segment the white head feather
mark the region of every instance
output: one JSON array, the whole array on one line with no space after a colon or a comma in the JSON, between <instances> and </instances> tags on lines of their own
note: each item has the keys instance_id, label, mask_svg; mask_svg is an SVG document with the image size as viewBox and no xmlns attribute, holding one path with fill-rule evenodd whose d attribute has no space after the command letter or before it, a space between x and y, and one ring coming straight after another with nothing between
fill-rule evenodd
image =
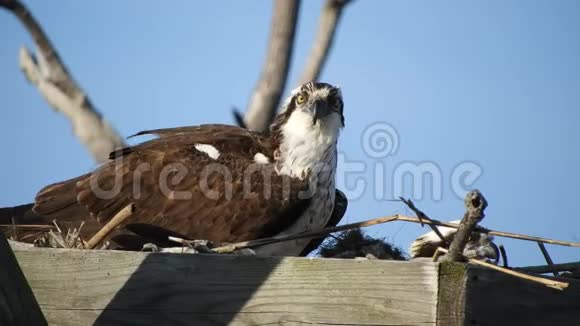
<instances>
[{"instance_id":1,"label":"white head feather","mask_svg":"<svg viewBox=\"0 0 580 326\"><path fill-rule=\"evenodd\" d=\"M341 113L334 111L314 122L312 111L307 105L306 107L296 107L281 127L280 160L279 173L301 178L306 172L322 168L334 170L336 166L336 146L340 131L343 126ZM305 91L303 86L293 90L290 97L285 102L284 108L288 107L295 96L301 92L308 92L309 101L318 100L327 101L333 88L329 85L321 87L310 87ZM337 92L335 96L341 98L341 91L334 88Z\"/></svg>"}]
</instances>

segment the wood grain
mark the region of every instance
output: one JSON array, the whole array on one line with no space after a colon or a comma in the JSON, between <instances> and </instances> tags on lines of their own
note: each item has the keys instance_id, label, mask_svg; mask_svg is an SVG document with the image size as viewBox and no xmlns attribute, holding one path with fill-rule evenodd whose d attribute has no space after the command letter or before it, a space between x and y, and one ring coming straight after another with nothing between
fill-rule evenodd
<instances>
[{"instance_id":1,"label":"wood grain","mask_svg":"<svg viewBox=\"0 0 580 326\"><path fill-rule=\"evenodd\" d=\"M15 250L16 255L50 325L123 324L153 325L158 323L181 325L269 325L273 324L376 325L435 325L437 287L437 264L427 261L405 262L330 259L245 257L222 255L191 255L55 249Z\"/></svg>"}]
</instances>

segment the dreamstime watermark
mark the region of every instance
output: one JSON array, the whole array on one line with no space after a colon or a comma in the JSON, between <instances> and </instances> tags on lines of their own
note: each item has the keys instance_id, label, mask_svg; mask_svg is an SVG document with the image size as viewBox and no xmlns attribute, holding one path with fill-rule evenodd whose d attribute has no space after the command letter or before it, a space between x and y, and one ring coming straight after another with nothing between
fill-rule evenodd
<instances>
[{"instance_id":1,"label":"dreamstime watermark","mask_svg":"<svg viewBox=\"0 0 580 326\"><path fill-rule=\"evenodd\" d=\"M257 198L268 200L272 198L283 201L293 198L306 199L316 195L327 196L334 177L337 189L343 190L349 200L353 201L365 196L371 196L376 200L389 200L403 197L419 200L426 198L436 201L442 200L447 189L455 196L461 198L472 189L483 173L481 166L472 161L457 162L452 168L446 171L433 160L396 162L395 158L401 145L399 132L391 125L384 122L377 122L370 125L361 132L360 146L364 155L358 159L353 159L340 150L335 160L315 165L305 172L309 177L302 181L280 173L279 166L248 160L248 164L242 169L236 168L230 163L209 159L201 166L190 166L181 162L171 162L161 166L146 162L126 164L124 156L117 159L111 164L103 166L90 176L90 188L96 197L108 200L120 195L129 196L137 200L151 195L150 191L157 192L172 200L193 200L194 196L201 194L214 201ZM145 188L150 192L145 194Z\"/></svg>"},{"instance_id":2,"label":"dreamstime watermark","mask_svg":"<svg viewBox=\"0 0 580 326\"><path fill-rule=\"evenodd\" d=\"M121 157L108 165L104 165L89 176L89 189L96 198L108 200L121 196L125 196L135 200L145 199L152 194L159 194L171 200L194 200L194 195L202 195L213 201L230 201L235 197L239 199L275 199L283 202L292 199L308 199L316 195L327 196L334 173L336 162L315 164L309 171L309 177L302 179L279 173L277 165L253 162L248 164L242 169L234 169L226 163L212 162L197 166L189 166L180 162L172 162L159 166L154 166L148 162L140 162L135 166L134 162L126 163L125 158Z\"/></svg>"},{"instance_id":3,"label":"dreamstime watermark","mask_svg":"<svg viewBox=\"0 0 580 326\"><path fill-rule=\"evenodd\" d=\"M446 187L456 197L463 198L466 193L474 188L475 183L483 174L483 167L472 161L463 161L456 163L452 169L446 171L434 161L426 160L417 162L413 161L395 161L394 158L400 148L400 136L396 129L391 125L385 122L376 122L369 126L362 132L360 142L365 159L352 159L343 152L339 152L338 159L337 188L342 189L350 200L355 200L372 193L374 200L389 200L404 197L419 200L426 198L436 201L443 200Z\"/></svg>"}]
</instances>

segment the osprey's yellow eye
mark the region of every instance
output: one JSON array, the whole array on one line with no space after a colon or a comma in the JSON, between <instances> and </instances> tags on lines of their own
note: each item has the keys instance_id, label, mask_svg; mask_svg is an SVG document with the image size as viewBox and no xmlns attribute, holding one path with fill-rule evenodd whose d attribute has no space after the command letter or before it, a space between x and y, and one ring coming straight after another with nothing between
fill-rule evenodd
<instances>
[{"instance_id":1,"label":"osprey's yellow eye","mask_svg":"<svg viewBox=\"0 0 580 326\"><path fill-rule=\"evenodd\" d=\"M305 102L306 98L304 95L300 94L298 94L296 98L296 103L299 104L303 104Z\"/></svg>"}]
</instances>

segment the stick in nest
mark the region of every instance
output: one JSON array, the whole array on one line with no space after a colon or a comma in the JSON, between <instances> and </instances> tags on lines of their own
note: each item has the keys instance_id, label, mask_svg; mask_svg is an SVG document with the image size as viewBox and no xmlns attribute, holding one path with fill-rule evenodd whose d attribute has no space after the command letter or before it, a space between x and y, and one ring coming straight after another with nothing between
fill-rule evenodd
<instances>
[{"instance_id":1,"label":"stick in nest","mask_svg":"<svg viewBox=\"0 0 580 326\"><path fill-rule=\"evenodd\" d=\"M503 267L505 268L509 268L508 258L507 256L507 252L504 246L500 244L499 246L499 250L502 258L503 263Z\"/></svg>"},{"instance_id":2,"label":"stick in nest","mask_svg":"<svg viewBox=\"0 0 580 326\"><path fill-rule=\"evenodd\" d=\"M29 229L36 229L43 230L54 229L55 227L50 225L38 224L0 224L0 228L8 227L12 228Z\"/></svg>"},{"instance_id":3,"label":"stick in nest","mask_svg":"<svg viewBox=\"0 0 580 326\"><path fill-rule=\"evenodd\" d=\"M374 225L390 222L398 219L400 215L394 215L390 216L382 217L360 222L354 223L307 232L303 232L287 235L240 242L219 247L213 249L214 252L219 253L229 253L239 249L253 247L278 242L304 238L314 238L327 235L331 233Z\"/></svg>"},{"instance_id":4,"label":"stick in nest","mask_svg":"<svg viewBox=\"0 0 580 326\"><path fill-rule=\"evenodd\" d=\"M314 238L324 236L336 232L375 225L395 221L403 221L417 223L421 222L418 218L400 215L399 214L372 219L360 222L354 223L307 232L301 232L293 234L240 242L222 246L212 249L218 253L228 253L238 249L251 247L284 241L292 240L302 238ZM495 231L478 227L476 231L494 235L530 241L537 241L568 246L580 247L580 243L569 242L535 237L499 231ZM449 227L452 228L458 228L457 224L441 222L436 220L424 220L423 222L426 224ZM186 242L189 240L182 240Z\"/></svg>"},{"instance_id":5,"label":"stick in nest","mask_svg":"<svg viewBox=\"0 0 580 326\"><path fill-rule=\"evenodd\" d=\"M554 268L554 264L544 244L540 242L537 242L538 245L549 267L553 269ZM557 277L559 276L559 273L556 271L552 271L553 275Z\"/></svg>"},{"instance_id":6,"label":"stick in nest","mask_svg":"<svg viewBox=\"0 0 580 326\"><path fill-rule=\"evenodd\" d=\"M418 209L410 199L406 199L402 197L398 198L411 209L416 215L422 227L425 223L426 225L426 221L432 221L432 219L425 214L425 213ZM429 227L430 227L446 246L449 246L449 241L442 234L439 229L439 228L432 224L427 223Z\"/></svg>"},{"instance_id":7,"label":"stick in nest","mask_svg":"<svg viewBox=\"0 0 580 326\"><path fill-rule=\"evenodd\" d=\"M121 224L129 217L131 216L135 209L133 202L124 208L120 211L99 230L86 244L86 249L93 249L102 241L116 228Z\"/></svg>"},{"instance_id":8,"label":"stick in nest","mask_svg":"<svg viewBox=\"0 0 580 326\"><path fill-rule=\"evenodd\" d=\"M491 235L510 238L521 240L529 241L546 243L564 246L575 247L580 247L580 243L567 241L544 238L520 234L508 232L493 230L478 226L473 231L484 233ZM423 220L423 223L446 227L453 228L457 229L459 225L454 223L443 222L438 220L432 219L431 221L427 221ZM400 215L397 220L415 223L421 223L421 221L414 217L404 216Z\"/></svg>"},{"instance_id":9,"label":"stick in nest","mask_svg":"<svg viewBox=\"0 0 580 326\"><path fill-rule=\"evenodd\" d=\"M565 282L558 281L530 275L501 267L496 265L472 258L466 258L469 262L474 264L490 268L503 273L527 280L545 285L545 286L559 290L565 290L569 285L569 283ZM441 253L447 254L449 250L439 247L436 252L434 259L435 261L439 257Z\"/></svg>"}]
</instances>

